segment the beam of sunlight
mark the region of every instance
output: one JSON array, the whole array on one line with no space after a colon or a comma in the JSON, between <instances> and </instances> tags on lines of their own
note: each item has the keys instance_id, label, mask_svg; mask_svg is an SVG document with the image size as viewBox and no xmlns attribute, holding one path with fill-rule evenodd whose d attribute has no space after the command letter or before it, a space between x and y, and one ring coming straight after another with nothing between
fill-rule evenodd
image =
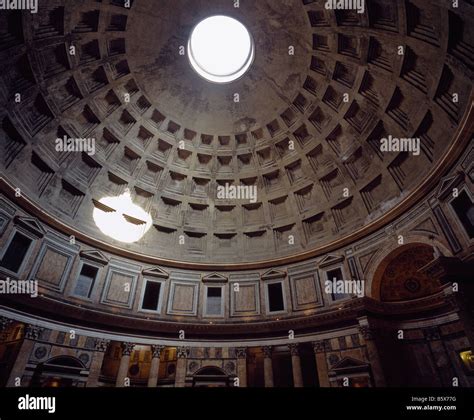
<instances>
[{"instance_id":1,"label":"beam of sunlight","mask_svg":"<svg viewBox=\"0 0 474 420\"><path fill-rule=\"evenodd\" d=\"M95 223L102 233L111 238L124 243L133 243L139 241L146 233L152 225L152 219L150 214L140 207L133 203L130 192L127 190L123 195L116 197L105 197L99 200L100 206L96 206L93 212L93 218Z\"/></svg>"}]
</instances>

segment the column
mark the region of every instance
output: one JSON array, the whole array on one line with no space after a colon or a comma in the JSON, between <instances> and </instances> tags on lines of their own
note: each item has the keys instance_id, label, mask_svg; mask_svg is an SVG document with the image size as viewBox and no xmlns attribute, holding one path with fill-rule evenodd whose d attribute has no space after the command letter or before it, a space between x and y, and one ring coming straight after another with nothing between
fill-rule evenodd
<instances>
[{"instance_id":1,"label":"column","mask_svg":"<svg viewBox=\"0 0 474 420\"><path fill-rule=\"evenodd\" d=\"M30 356L36 341L39 339L40 335L44 328L28 324L25 327L25 334L24 339L19 351L18 355L11 372L7 383L7 387L15 387L17 382L17 378L22 378Z\"/></svg>"},{"instance_id":2,"label":"column","mask_svg":"<svg viewBox=\"0 0 474 420\"><path fill-rule=\"evenodd\" d=\"M444 290L447 301L451 303L458 316L472 351L474 351L474 318L471 310L472 302L474 298L474 284L472 281L472 273L474 269L474 262L467 263L453 257L445 257L439 254L439 249L438 254L434 260L420 270L432 278L438 279L442 285L446 286Z\"/></svg>"},{"instance_id":3,"label":"column","mask_svg":"<svg viewBox=\"0 0 474 420\"><path fill-rule=\"evenodd\" d=\"M185 387L186 379L186 371L187 365L186 360L189 356L190 352L189 348L185 347L179 347L177 350L177 363L175 381L175 387L179 387L181 388Z\"/></svg>"},{"instance_id":4,"label":"column","mask_svg":"<svg viewBox=\"0 0 474 420\"><path fill-rule=\"evenodd\" d=\"M148 387L152 388L156 388L158 383L159 370L160 364L160 359L162 351L165 349L165 346L159 345L151 345L152 353L152 360L151 364L149 377L148 382Z\"/></svg>"},{"instance_id":5,"label":"column","mask_svg":"<svg viewBox=\"0 0 474 420\"><path fill-rule=\"evenodd\" d=\"M1 341L5 340L8 334L7 332L9 327L13 321L7 317L1 316L0 319L0 341Z\"/></svg>"},{"instance_id":6,"label":"column","mask_svg":"<svg viewBox=\"0 0 474 420\"><path fill-rule=\"evenodd\" d=\"M385 387L386 385L385 377L380 359L379 353L376 345L375 338L376 331L374 327L370 325L368 319L365 317L359 319L359 331L363 338L365 342L367 351L368 358L370 363L374 381L375 387Z\"/></svg>"},{"instance_id":7,"label":"column","mask_svg":"<svg viewBox=\"0 0 474 420\"><path fill-rule=\"evenodd\" d=\"M237 361L237 374L239 381L239 386L242 387L247 387L247 349L245 348L238 348L236 349Z\"/></svg>"},{"instance_id":8,"label":"column","mask_svg":"<svg viewBox=\"0 0 474 420\"><path fill-rule=\"evenodd\" d=\"M100 375L104 357L111 340L100 339L96 339L95 344L95 350L92 359L89 371L89 375L87 380L86 387L97 387L98 385Z\"/></svg>"},{"instance_id":9,"label":"column","mask_svg":"<svg viewBox=\"0 0 474 420\"><path fill-rule=\"evenodd\" d=\"M9 326L9 325L14 321L6 317L2 316L0 318L0 333L4 332Z\"/></svg>"},{"instance_id":10,"label":"column","mask_svg":"<svg viewBox=\"0 0 474 420\"><path fill-rule=\"evenodd\" d=\"M303 381L301 365L301 361L299 351L299 344L290 344L289 346L291 357L292 363L293 377L294 387L299 388L304 386Z\"/></svg>"},{"instance_id":11,"label":"column","mask_svg":"<svg viewBox=\"0 0 474 420\"><path fill-rule=\"evenodd\" d=\"M432 327L424 328L423 333L426 341L428 342L433 359L439 375L440 382L439 386L446 387L453 387L453 378L456 376L452 369L449 359L449 357L445 349L438 326L434 326Z\"/></svg>"},{"instance_id":12,"label":"column","mask_svg":"<svg viewBox=\"0 0 474 420\"><path fill-rule=\"evenodd\" d=\"M316 361L316 365L319 383L320 387L326 388L330 387L330 385L328 373L328 369L326 357L326 352L330 350L330 348L328 340L319 340L312 343Z\"/></svg>"},{"instance_id":13,"label":"column","mask_svg":"<svg viewBox=\"0 0 474 420\"><path fill-rule=\"evenodd\" d=\"M266 346L262 348L264 355L264 379L265 387L269 388L274 387L273 369L272 360L272 356L273 348L270 346Z\"/></svg>"},{"instance_id":14,"label":"column","mask_svg":"<svg viewBox=\"0 0 474 420\"><path fill-rule=\"evenodd\" d=\"M131 354L134 348L135 344L126 342L122 343L122 355L116 381L116 387L125 387L125 381L128 376L129 365L130 361Z\"/></svg>"},{"instance_id":15,"label":"column","mask_svg":"<svg viewBox=\"0 0 474 420\"><path fill-rule=\"evenodd\" d=\"M470 346L472 352L474 352L474 322L471 309L472 303L472 297L468 300L463 292L460 291L455 293L453 292L450 299L448 299L457 313L467 339ZM463 290L464 284L462 284L460 290Z\"/></svg>"}]
</instances>

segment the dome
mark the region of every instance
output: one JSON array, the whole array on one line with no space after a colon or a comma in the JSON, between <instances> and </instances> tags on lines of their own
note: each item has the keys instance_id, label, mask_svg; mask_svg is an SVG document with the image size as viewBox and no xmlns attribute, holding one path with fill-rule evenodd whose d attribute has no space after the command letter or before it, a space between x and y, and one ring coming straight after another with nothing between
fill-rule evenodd
<instances>
[{"instance_id":1,"label":"dome","mask_svg":"<svg viewBox=\"0 0 474 420\"><path fill-rule=\"evenodd\" d=\"M452 387L452 377L465 387L473 386L471 291L474 199L473 138L474 6L471 0L452 2L413 0L318 1L314 0L265 0L238 2L226 0L119 0L85 1L42 0L37 11L0 9L0 356L0 386L40 386L109 387L273 387Z\"/></svg>"},{"instance_id":2,"label":"dome","mask_svg":"<svg viewBox=\"0 0 474 420\"><path fill-rule=\"evenodd\" d=\"M163 0L158 14L153 2L138 1L129 10L116 7L105 13L106 4L97 4L93 10L77 12L69 26L55 30L73 37L67 43L49 46L42 24L24 25L22 36L42 43L41 62L31 54L39 52L16 50L6 69L26 91L3 120L4 127L14 126L12 145L28 144L27 161L8 161L7 174L25 193L72 233L161 260L222 265L308 257L363 237L401 212L443 161L456 151L455 136L469 101L470 81L466 75L457 79L445 42L455 42L443 28L436 7L431 7L433 29L427 34L420 34L422 22L410 21L411 44L397 39L401 22L398 10L392 5L385 6L386 19L379 16L381 2L364 14L353 11L330 12L312 3L279 2L277 7L264 2L235 10L229 1L184 1L179 13L175 13L175 1ZM210 20L227 18L244 37L243 58L252 50L245 76L227 84L211 83L196 72L186 56L196 30ZM92 217L103 197L120 196L128 188L135 203L151 216L153 227L129 246L102 233ZM230 60L216 52L216 62ZM9 95L14 95L16 85L11 83ZM104 31L95 31L98 24L106 25ZM413 3L413 17L421 9ZM451 26L457 17L450 11ZM12 146L11 160L18 149ZM449 101L455 93L458 101Z\"/></svg>"}]
</instances>

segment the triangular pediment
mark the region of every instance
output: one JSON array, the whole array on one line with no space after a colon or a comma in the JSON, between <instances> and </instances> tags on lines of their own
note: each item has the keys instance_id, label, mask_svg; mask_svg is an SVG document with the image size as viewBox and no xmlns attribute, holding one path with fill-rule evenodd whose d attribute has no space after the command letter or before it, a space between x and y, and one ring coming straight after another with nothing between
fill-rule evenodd
<instances>
[{"instance_id":1,"label":"triangular pediment","mask_svg":"<svg viewBox=\"0 0 474 420\"><path fill-rule=\"evenodd\" d=\"M457 187L464 178L464 174L460 172L457 173L443 178L442 179L437 193L437 197L442 200L446 199L448 196L453 194L453 189Z\"/></svg>"},{"instance_id":2,"label":"triangular pediment","mask_svg":"<svg viewBox=\"0 0 474 420\"><path fill-rule=\"evenodd\" d=\"M272 269L262 275L261 277L263 280L267 280L281 278L285 278L287 274L286 272L280 270Z\"/></svg>"},{"instance_id":3,"label":"triangular pediment","mask_svg":"<svg viewBox=\"0 0 474 420\"><path fill-rule=\"evenodd\" d=\"M39 237L43 237L46 233L46 231L36 218L30 217L16 216L14 219L15 224L16 224L22 227L35 235Z\"/></svg>"},{"instance_id":4,"label":"triangular pediment","mask_svg":"<svg viewBox=\"0 0 474 420\"><path fill-rule=\"evenodd\" d=\"M319 263L319 267L325 267L341 263L344 259L345 257L342 255L328 255L322 259Z\"/></svg>"},{"instance_id":5,"label":"triangular pediment","mask_svg":"<svg viewBox=\"0 0 474 420\"><path fill-rule=\"evenodd\" d=\"M360 370L364 370L369 368L368 364L362 361L349 357L345 357L332 366L331 371L338 373L342 371L347 372L347 371Z\"/></svg>"},{"instance_id":6,"label":"triangular pediment","mask_svg":"<svg viewBox=\"0 0 474 420\"><path fill-rule=\"evenodd\" d=\"M207 283L227 283L228 281L228 277L218 273L211 273L213 274L209 274L202 277L202 282Z\"/></svg>"},{"instance_id":7,"label":"triangular pediment","mask_svg":"<svg viewBox=\"0 0 474 420\"><path fill-rule=\"evenodd\" d=\"M109 259L101 252L97 250L90 250L86 251L81 251L80 254L81 258L86 259L97 262L101 264L105 265L109 263Z\"/></svg>"},{"instance_id":8,"label":"triangular pediment","mask_svg":"<svg viewBox=\"0 0 474 420\"><path fill-rule=\"evenodd\" d=\"M169 273L165 271L159 267L151 267L143 270L142 273L144 276L148 276L162 278L169 278Z\"/></svg>"}]
</instances>

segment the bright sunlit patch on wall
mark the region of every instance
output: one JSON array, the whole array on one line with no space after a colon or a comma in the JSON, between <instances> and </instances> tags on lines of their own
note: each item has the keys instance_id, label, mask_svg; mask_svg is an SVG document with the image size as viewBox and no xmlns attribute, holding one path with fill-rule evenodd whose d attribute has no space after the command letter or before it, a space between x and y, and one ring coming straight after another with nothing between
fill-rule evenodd
<instances>
[{"instance_id":1,"label":"bright sunlit patch on wall","mask_svg":"<svg viewBox=\"0 0 474 420\"><path fill-rule=\"evenodd\" d=\"M466 369L470 374L474 373L474 354L469 350L460 353L459 355Z\"/></svg>"},{"instance_id":2,"label":"bright sunlit patch on wall","mask_svg":"<svg viewBox=\"0 0 474 420\"><path fill-rule=\"evenodd\" d=\"M241 23L235 19L225 16L212 16L200 22L194 29L190 37L188 44L188 55L192 66L197 73L209 81L217 83L228 83L236 80L246 73L252 64L255 56L255 48L253 40L247 28Z\"/></svg>"},{"instance_id":3,"label":"bright sunlit patch on wall","mask_svg":"<svg viewBox=\"0 0 474 420\"><path fill-rule=\"evenodd\" d=\"M139 241L152 226L152 219L149 213L137 205L133 203L130 193L128 190L123 195L116 197L105 197L96 202L93 217L95 223L102 233L118 241L125 243L133 243Z\"/></svg>"}]
</instances>

